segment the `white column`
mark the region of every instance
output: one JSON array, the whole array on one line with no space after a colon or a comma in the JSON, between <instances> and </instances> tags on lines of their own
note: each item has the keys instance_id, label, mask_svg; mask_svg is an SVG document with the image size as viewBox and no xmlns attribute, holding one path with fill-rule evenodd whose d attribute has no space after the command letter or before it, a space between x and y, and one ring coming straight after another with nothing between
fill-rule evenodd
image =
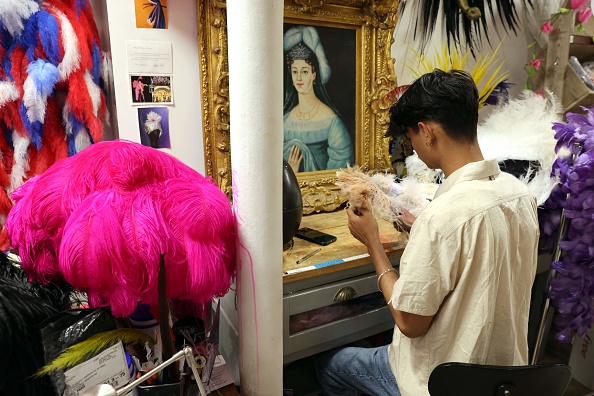
<instances>
[{"instance_id":1,"label":"white column","mask_svg":"<svg viewBox=\"0 0 594 396\"><path fill-rule=\"evenodd\" d=\"M283 17L283 0L227 0L227 13L230 101L231 153L234 205L239 223L239 236L242 245L237 283L238 291L240 383L242 395L282 395L283 332L282 321L282 211L283 67L282 35Z\"/></svg>"}]
</instances>

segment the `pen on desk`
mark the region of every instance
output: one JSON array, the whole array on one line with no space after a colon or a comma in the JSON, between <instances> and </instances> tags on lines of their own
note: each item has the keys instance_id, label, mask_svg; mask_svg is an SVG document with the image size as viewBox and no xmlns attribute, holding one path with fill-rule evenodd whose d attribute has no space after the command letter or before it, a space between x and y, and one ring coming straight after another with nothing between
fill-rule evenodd
<instances>
[{"instance_id":1,"label":"pen on desk","mask_svg":"<svg viewBox=\"0 0 594 396\"><path fill-rule=\"evenodd\" d=\"M310 253L300 259L296 261L296 264L299 264L304 261L311 257L317 253L322 249L320 248L317 249Z\"/></svg>"}]
</instances>

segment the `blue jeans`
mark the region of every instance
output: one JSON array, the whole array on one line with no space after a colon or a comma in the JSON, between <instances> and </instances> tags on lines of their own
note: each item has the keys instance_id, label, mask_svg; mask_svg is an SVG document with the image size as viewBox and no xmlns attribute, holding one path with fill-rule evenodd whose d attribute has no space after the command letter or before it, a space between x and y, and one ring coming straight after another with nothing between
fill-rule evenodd
<instances>
[{"instance_id":1,"label":"blue jeans","mask_svg":"<svg viewBox=\"0 0 594 396\"><path fill-rule=\"evenodd\" d=\"M319 354L315 357L316 374L324 395L356 395L357 391L366 394L376 396L400 396L399 389L388 360L388 346L384 346L376 348L369 348L349 347L333 350Z\"/></svg>"}]
</instances>

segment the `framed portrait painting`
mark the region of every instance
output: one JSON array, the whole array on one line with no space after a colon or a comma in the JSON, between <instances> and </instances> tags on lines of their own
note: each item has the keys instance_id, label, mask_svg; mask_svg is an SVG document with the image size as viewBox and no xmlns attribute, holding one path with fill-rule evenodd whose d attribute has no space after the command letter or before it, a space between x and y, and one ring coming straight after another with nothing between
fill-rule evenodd
<instances>
[{"instance_id":1,"label":"framed portrait painting","mask_svg":"<svg viewBox=\"0 0 594 396\"><path fill-rule=\"evenodd\" d=\"M388 151L389 141L384 137L389 121L386 95L396 86L391 49L398 8L396 0L285 0L283 39L284 68L283 155L297 175L303 198L304 214L334 210L347 200L335 185L337 169L358 165L364 170L392 171ZM225 2L213 0L197 1L200 51L202 55L203 124L206 167L207 173L216 180L223 191L231 192L230 168L229 117L226 21Z\"/></svg>"}]
</instances>

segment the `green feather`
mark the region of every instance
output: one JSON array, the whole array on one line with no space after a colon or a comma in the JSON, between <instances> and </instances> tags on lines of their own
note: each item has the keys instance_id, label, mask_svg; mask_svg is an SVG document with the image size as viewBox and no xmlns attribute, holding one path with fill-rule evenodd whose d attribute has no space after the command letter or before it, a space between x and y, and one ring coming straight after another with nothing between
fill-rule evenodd
<instances>
[{"instance_id":1,"label":"green feather","mask_svg":"<svg viewBox=\"0 0 594 396\"><path fill-rule=\"evenodd\" d=\"M139 342L143 344L148 343L154 344L154 340L149 336L140 330L124 328L95 334L84 341L71 346L66 349L54 360L40 369L34 376L39 377L56 370L65 370L89 359L96 355L103 350L121 341L125 344Z\"/></svg>"}]
</instances>

